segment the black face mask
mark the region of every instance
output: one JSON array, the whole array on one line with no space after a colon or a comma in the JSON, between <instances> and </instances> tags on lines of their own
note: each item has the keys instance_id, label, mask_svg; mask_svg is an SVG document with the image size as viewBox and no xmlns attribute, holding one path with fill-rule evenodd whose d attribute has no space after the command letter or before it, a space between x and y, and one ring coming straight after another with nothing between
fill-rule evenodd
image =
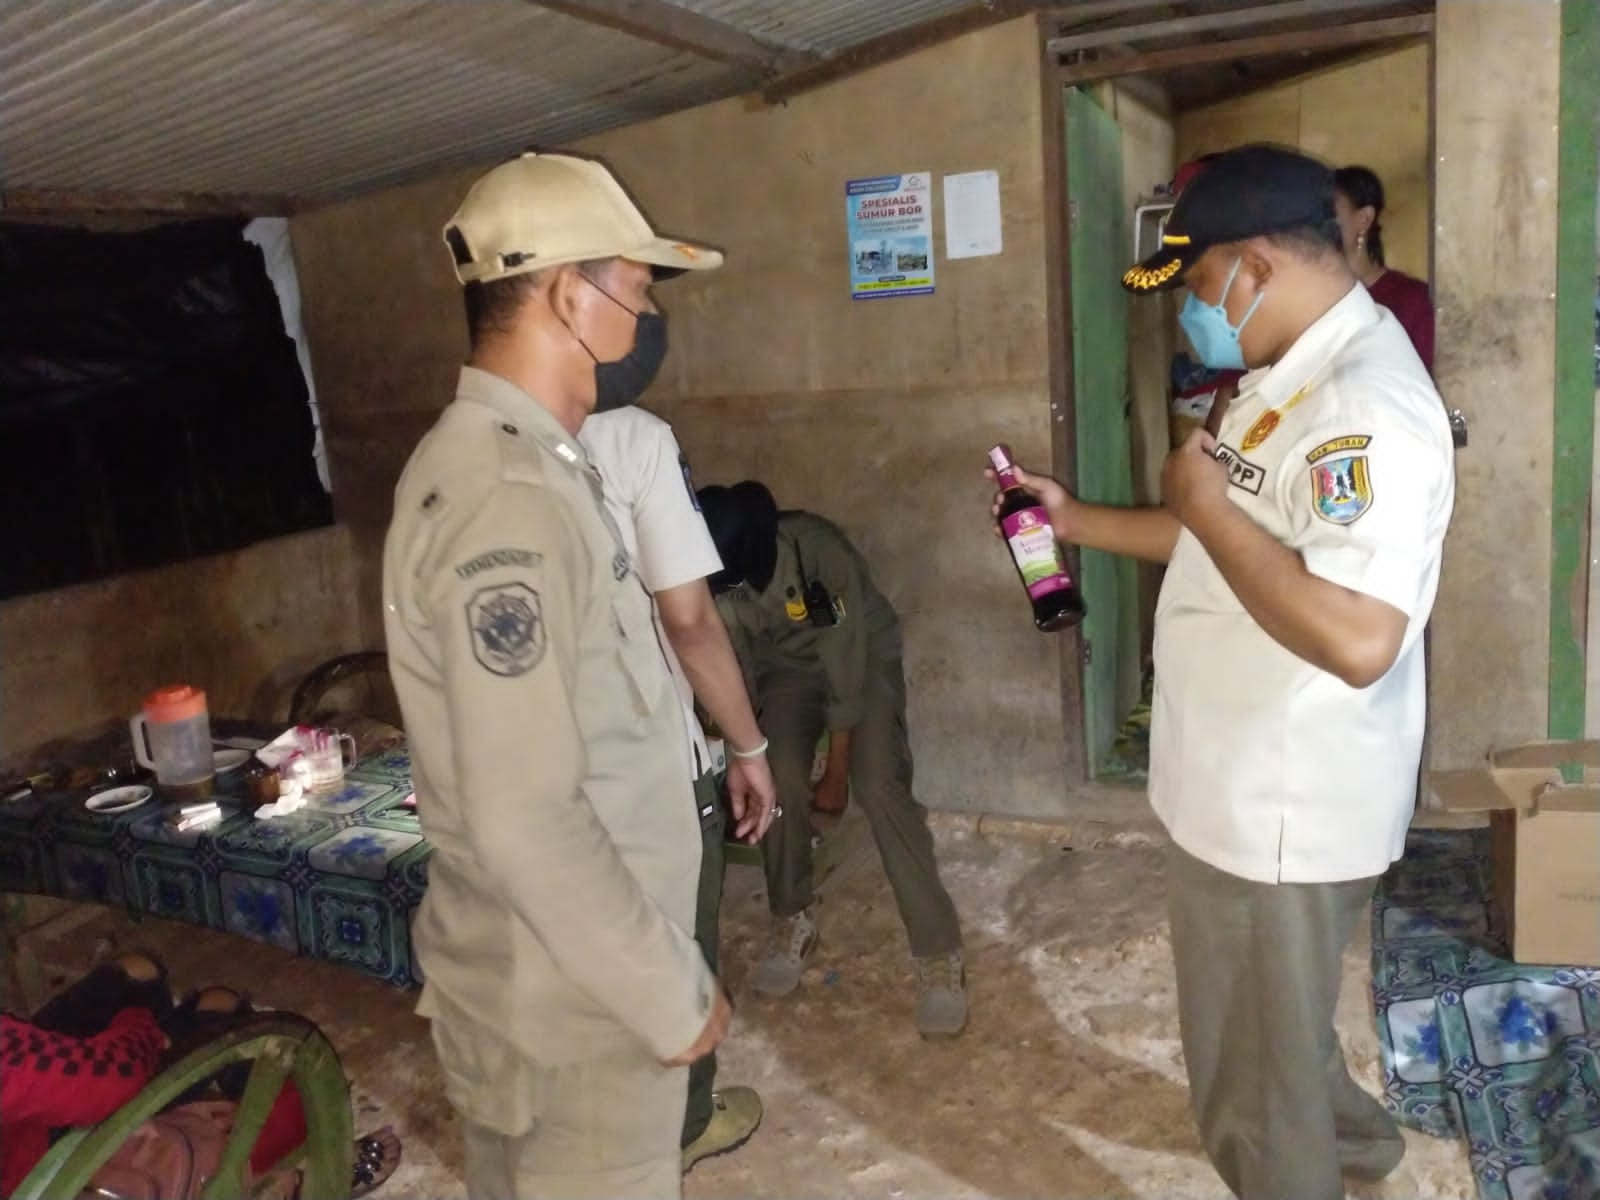
<instances>
[{"instance_id":1,"label":"black face mask","mask_svg":"<svg viewBox=\"0 0 1600 1200\"><path fill-rule=\"evenodd\" d=\"M654 312L634 312L585 275L587 281L610 300L637 319L633 346L620 360L601 362L580 336L577 340L594 360L596 391L595 413L601 413L627 407L636 403L655 379L667 353L666 319Z\"/></svg>"}]
</instances>

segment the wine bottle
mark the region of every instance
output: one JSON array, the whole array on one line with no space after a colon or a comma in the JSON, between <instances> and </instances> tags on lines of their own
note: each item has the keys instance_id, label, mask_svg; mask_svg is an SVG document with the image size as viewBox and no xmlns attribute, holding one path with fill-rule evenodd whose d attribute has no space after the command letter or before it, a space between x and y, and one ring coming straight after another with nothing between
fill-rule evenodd
<instances>
[{"instance_id":1,"label":"wine bottle","mask_svg":"<svg viewBox=\"0 0 1600 1200\"><path fill-rule=\"evenodd\" d=\"M1033 608L1034 621L1039 630L1051 633L1080 623L1086 613L1081 593L1068 573L1049 518L1037 498L1018 482L1009 446L1000 443L989 450L989 460L1003 495L997 520Z\"/></svg>"}]
</instances>

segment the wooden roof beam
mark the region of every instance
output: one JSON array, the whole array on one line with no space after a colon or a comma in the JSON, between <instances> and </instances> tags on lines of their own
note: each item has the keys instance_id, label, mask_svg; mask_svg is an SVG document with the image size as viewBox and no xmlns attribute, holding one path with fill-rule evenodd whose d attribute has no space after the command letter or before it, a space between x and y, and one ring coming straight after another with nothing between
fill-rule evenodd
<instances>
[{"instance_id":1,"label":"wooden roof beam","mask_svg":"<svg viewBox=\"0 0 1600 1200\"><path fill-rule=\"evenodd\" d=\"M1098 22L1105 17L1118 17L1148 9L1167 9L1169 17L1175 17L1184 10L1181 6L1190 0L1082 0L1069 6L1060 6L1056 6L1045 14L1046 21L1064 33L1067 29Z\"/></svg>"},{"instance_id":2,"label":"wooden roof beam","mask_svg":"<svg viewBox=\"0 0 1600 1200\"><path fill-rule=\"evenodd\" d=\"M1278 0L1273 3L1132 25L1124 25L1080 33L1071 33L1050 39L1046 46L1049 52L1059 55L1119 43L1131 43L1143 40L1184 37L1227 30L1249 29L1307 18L1335 17L1354 11L1402 7L1417 8L1419 0Z\"/></svg>"},{"instance_id":3,"label":"wooden roof beam","mask_svg":"<svg viewBox=\"0 0 1600 1200\"><path fill-rule=\"evenodd\" d=\"M664 0L528 0L539 7L668 48L771 75L817 61L818 55L763 40L736 26Z\"/></svg>"},{"instance_id":4,"label":"wooden roof beam","mask_svg":"<svg viewBox=\"0 0 1600 1200\"><path fill-rule=\"evenodd\" d=\"M1327 50L1430 36L1435 22L1431 12L1308 30L1264 35L1077 62L1060 67L1058 78L1062 84L1075 84L1130 75L1146 74L1207 64L1283 54Z\"/></svg>"},{"instance_id":5,"label":"wooden roof beam","mask_svg":"<svg viewBox=\"0 0 1600 1200\"><path fill-rule=\"evenodd\" d=\"M1036 12L1051 0L980 0L971 6L878 36L780 76L766 85L760 94L768 104L782 103L798 95L966 34Z\"/></svg>"},{"instance_id":6,"label":"wooden roof beam","mask_svg":"<svg viewBox=\"0 0 1600 1200\"><path fill-rule=\"evenodd\" d=\"M277 195L118 191L28 188L0 188L0 216L35 214L161 214L179 216L287 216L302 208L292 197Z\"/></svg>"}]
</instances>

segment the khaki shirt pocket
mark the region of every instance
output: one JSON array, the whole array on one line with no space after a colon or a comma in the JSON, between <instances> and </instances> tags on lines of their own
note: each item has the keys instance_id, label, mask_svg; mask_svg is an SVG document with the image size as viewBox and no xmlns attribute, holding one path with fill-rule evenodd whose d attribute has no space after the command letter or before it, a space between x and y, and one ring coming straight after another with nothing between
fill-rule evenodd
<instances>
[{"instance_id":1,"label":"khaki shirt pocket","mask_svg":"<svg viewBox=\"0 0 1600 1200\"><path fill-rule=\"evenodd\" d=\"M641 717L653 714L672 690L663 652L657 638L648 603L639 606L628 603L629 598L620 597L613 601L613 619L618 641L617 654L622 671L629 681L632 700L636 713ZM643 621L638 619L638 610L642 608Z\"/></svg>"},{"instance_id":2,"label":"khaki shirt pocket","mask_svg":"<svg viewBox=\"0 0 1600 1200\"><path fill-rule=\"evenodd\" d=\"M467 1120L504 1137L519 1137L529 1132L546 1110L545 1075L503 1039L474 1024L436 1019L430 1021L432 1037L445 1082L446 1095L453 1108Z\"/></svg>"}]
</instances>

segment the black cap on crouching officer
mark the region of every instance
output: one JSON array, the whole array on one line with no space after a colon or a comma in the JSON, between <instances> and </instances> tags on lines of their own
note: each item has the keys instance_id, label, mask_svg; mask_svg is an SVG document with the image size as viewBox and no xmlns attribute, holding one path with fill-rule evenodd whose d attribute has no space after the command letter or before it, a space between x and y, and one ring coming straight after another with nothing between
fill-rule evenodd
<instances>
[{"instance_id":1,"label":"black cap on crouching officer","mask_svg":"<svg viewBox=\"0 0 1600 1200\"><path fill-rule=\"evenodd\" d=\"M1234 149L1211 158L1183 190L1172 211L1157 250L1123 274L1124 288L1139 295L1181 287L1187 270L1212 246L1294 230L1335 225L1333 172L1327 166L1292 149L1260 143Z\"/></svg>"}]
</instances>

